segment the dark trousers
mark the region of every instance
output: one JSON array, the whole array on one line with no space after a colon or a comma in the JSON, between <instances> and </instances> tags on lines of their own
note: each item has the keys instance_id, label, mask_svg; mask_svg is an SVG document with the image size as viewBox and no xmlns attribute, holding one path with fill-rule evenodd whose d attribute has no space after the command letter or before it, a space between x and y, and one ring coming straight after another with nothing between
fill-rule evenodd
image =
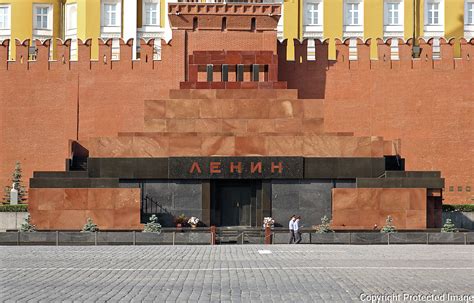
<instances>
[{"instance_id":1,"label":"dark trousers","mask_svg":"<svg viewBox=\"0 0 474 303\"><path fill-rule=\"evenodd\" d=\"M288 244L293 244L295 241L295 234L293 230L289 230L289 240Z\"/></svg>"},{"instance_id":2,"label":"dark trousers","mask_svg":"<svg viewBox=\"0 0 474 303\"><path fill-rule=\"evenodd\" d=\"M298 231L294 231L294 233L295 243L298 244L300 243L302 239L301 237L301 233Z\"/></svg>"}]
</instances>

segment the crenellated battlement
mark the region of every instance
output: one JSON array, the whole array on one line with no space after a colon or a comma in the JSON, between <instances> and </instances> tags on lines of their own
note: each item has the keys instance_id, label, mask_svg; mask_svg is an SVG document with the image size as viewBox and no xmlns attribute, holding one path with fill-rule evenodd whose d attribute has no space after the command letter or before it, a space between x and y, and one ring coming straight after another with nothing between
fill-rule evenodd
<instances>
[{"instance_id":1,"label":"crenellated battlement","mask_svg":"<svg viewBox=\"0 0 474 303\"><path fill-rule=\"evenodd\" d=\"M351 46L350 39L343 40L335 39L336 60L330 60L328 56L331 41L315 39L314 44L310 46L310 39L294 40L295 60L287 60L288 40L278 41L277 46L279 64L296 65L307 70L336 68L353 70L360 69L370 70L375 69L456 69L469 68L474 63L474 40L460 39L460 57L455 57L455 40L439 38L439 47L434 46L434 39L425 40L420 37L417 44L421 50L419 58L412 58L413 40L404 41L398 38L398 45L393 43L393 39L370 39L364 40L356 39L356 44ZM71 60L71 40L55 39L54 53L51 46L52 40L15 40L15 45L10 45L12 41L4 40L0 45L0 70L55 70L59 69L68 70L132 70L137 69L152 70L157 68L161 61L174 60L176 55L186 52L183 47L174 45L172 40L168 42L161 40L161 60L154 59L155 39L148 40L140 39L140 59L132 60L132 40L125 41L119 38L120 59L112 59L112 39L104 40L98 38L98 59L91 59L91 53L92 39L83 40L78 39L77 46L77 60ZM375 40L378 58L371 58L371 48ZM16 60L9 60L12 46L16 48ZM35 46L33 54L31 46Z\"/></svg>"},{"instance_id":2,"label":"crenellated battlement","mask_svg":"<svg viewBox=\"0 0 474 303\"><path fill-rule=\"evenodd\" d=\"M0 65L0 70L28 70L32 69L53 70L92 70L125 69L144 69L146 70L155 69L161 60L154 59L154 55L155 39L140 39L140 60L133 60L132 54L133 39L125 40L119 39L120 54L119 59L112 59L112 44L113 39L98 39L98 59L92 59L91 53L92 39L88 39L84 41L78 39L77 44L77 59L73 60L71 56L71 45L72 41L68 39L64 41L62 39L50 40L33 40L27 39L23 41L16 39L15 44L10 47L16 47L16 60L9 60L10 46L12 41L6 39L0 45L0 62L5 63ZM173 42L161 39L161 52L163 56L172 58L171 51L180 51L180 49L171 49ZM51 47L54 40L56 44L53 52ZM34 45L34 54L31 50Z\"/></svg>"},{"instance_id":3,"label":"crenellated battlement","mask_svg":"<svg viewBox=\"0 0 474 303\"><path fill-rule=\"evenodd\" d=\"M357 38L355 45L351 47L351 39L341 40L335 38L336 60L329 60L328 55L331 42L327 39L324 40L314 39L314 46L310 47L309 43L310 39L306 39L301 41L294 39L295 60L289 61L287 59L288 40L278 41L278 54L280 64L301 64L310 70L314 69L318 67L323 68L354 69L417 69L421 68L444 69L458 69L472 66L474 53L474 39L468 40L464 39L460 39L461 57L455 57L455 39L450 39L440 38L438 52L435 51L434 39L425 40L421 38L417 40L420 51L419 58L413 58L412 54L413 50L413 39L406 40L398 39L398 45L393 43L393 39L381 40L383 39L370 39L364 40ZM371 47L376 40L377 58L371 58Z\"/></svg>"}]
</instances>

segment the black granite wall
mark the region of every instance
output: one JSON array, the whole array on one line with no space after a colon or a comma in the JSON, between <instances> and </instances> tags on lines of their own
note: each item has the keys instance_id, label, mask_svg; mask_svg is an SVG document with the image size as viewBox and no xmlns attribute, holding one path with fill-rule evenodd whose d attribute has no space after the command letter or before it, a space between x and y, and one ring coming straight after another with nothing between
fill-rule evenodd
<instances>
[{"instance_id":1,"label":"black granite wall","mask_svg":"<svg viewBox=\"0 0 474 303\"><path fill-rule=\"evenodd\" d=\"M203 218L202 203L202 181L182 180L147 180L142 183L142 193L144 198L148 196L153 203L157 203L163 208L161 212L157 214L159 221L162 226L169 227L175 226L174 221L174 217L184 214L188 217L194 216L199 218Z\"/></svg>"},{"instance_id":2,"label":"black granite wall","mask_svg":"<svg viewBox=\"0 0 474 303\"><path fill-rule=\"evenodd\" d=\"M287 228L289 217L294 214L302 217L301 224L307 227L320 224L320 219L325 215L331 219L332 201L332 195L331 190L335 187L355 187L355 181L348 181L340 180L336 181L330 180L272 180L272 216L275 220L277 224Z\"/></svg>"}]
</instances>

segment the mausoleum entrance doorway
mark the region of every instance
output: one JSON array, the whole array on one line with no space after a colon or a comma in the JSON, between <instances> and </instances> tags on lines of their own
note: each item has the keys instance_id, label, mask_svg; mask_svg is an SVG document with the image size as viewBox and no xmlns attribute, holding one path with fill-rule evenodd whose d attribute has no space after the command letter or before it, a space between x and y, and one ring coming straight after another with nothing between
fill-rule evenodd
<instances>
[{"instance_id":1,"label":"mausoleum entrance doorway","mask_svg":"<svg viewBox=\"0 0 474 303\"><path fill-rule=\"evenodd\" d=\"M211 225L222 226L236 226L249 227L256 226L257 202L257 189L261 187L261 182L256 180L246 181L248 180L223 181L221 180L211 181Z\"/></svg>"}]
</instances>

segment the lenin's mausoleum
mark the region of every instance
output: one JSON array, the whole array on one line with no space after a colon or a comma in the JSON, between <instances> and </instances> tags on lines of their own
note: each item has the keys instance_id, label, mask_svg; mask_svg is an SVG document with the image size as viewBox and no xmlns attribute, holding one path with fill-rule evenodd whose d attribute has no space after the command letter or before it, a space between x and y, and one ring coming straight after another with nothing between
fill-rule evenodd
<instances>
[{"instance_id":1,"label":"lenin's mausoleum","mask_svg":"<svg viewBox=\"0 0 474 303\"><path fill-rule=\"evenodd\" d=\"M139 55L135 54L133 40L119 42L119 59L114 54L113 40L99 41L97 58L91 59L92 41L77 42L77 60L71 60L71 40L22 41L4 40L0 47L0 184L7 185L15 161L21 161L29 184L29 210L33 223L41 230L78 230L90 216L103 230L139 230L150 214L158 212L160 224L171 226L177 215L198 216L206 226L261 226L264 217L271 216L284 226L291 214L301 214L307 226L319 223L322 216L329 216L335 229L372 229L374 225L383 226L389 214L399 229L420 229L441 227L441 203L460 204L472 203L474 139L473 85L474 43L461 38L458 50L452 40L439 39L439 58L433 58L433 40L419 39L420 57L412 59L412 40L398 42L397 59L393 59L393 41L376 40L335 41L335 60L329 60L329 43L316 39L313 55L308 56L308 40L277 40L277 27L282 8L277 4L170 3L167 9L173 38L168 42L161 40L161 58L156 58L153 40L139 40ZM15 48L16 61L9 60L11 48ZM37 48L33 61L30 44ZM49 53L54 42L54 56Z\"/></svg>"}]
</instances>

